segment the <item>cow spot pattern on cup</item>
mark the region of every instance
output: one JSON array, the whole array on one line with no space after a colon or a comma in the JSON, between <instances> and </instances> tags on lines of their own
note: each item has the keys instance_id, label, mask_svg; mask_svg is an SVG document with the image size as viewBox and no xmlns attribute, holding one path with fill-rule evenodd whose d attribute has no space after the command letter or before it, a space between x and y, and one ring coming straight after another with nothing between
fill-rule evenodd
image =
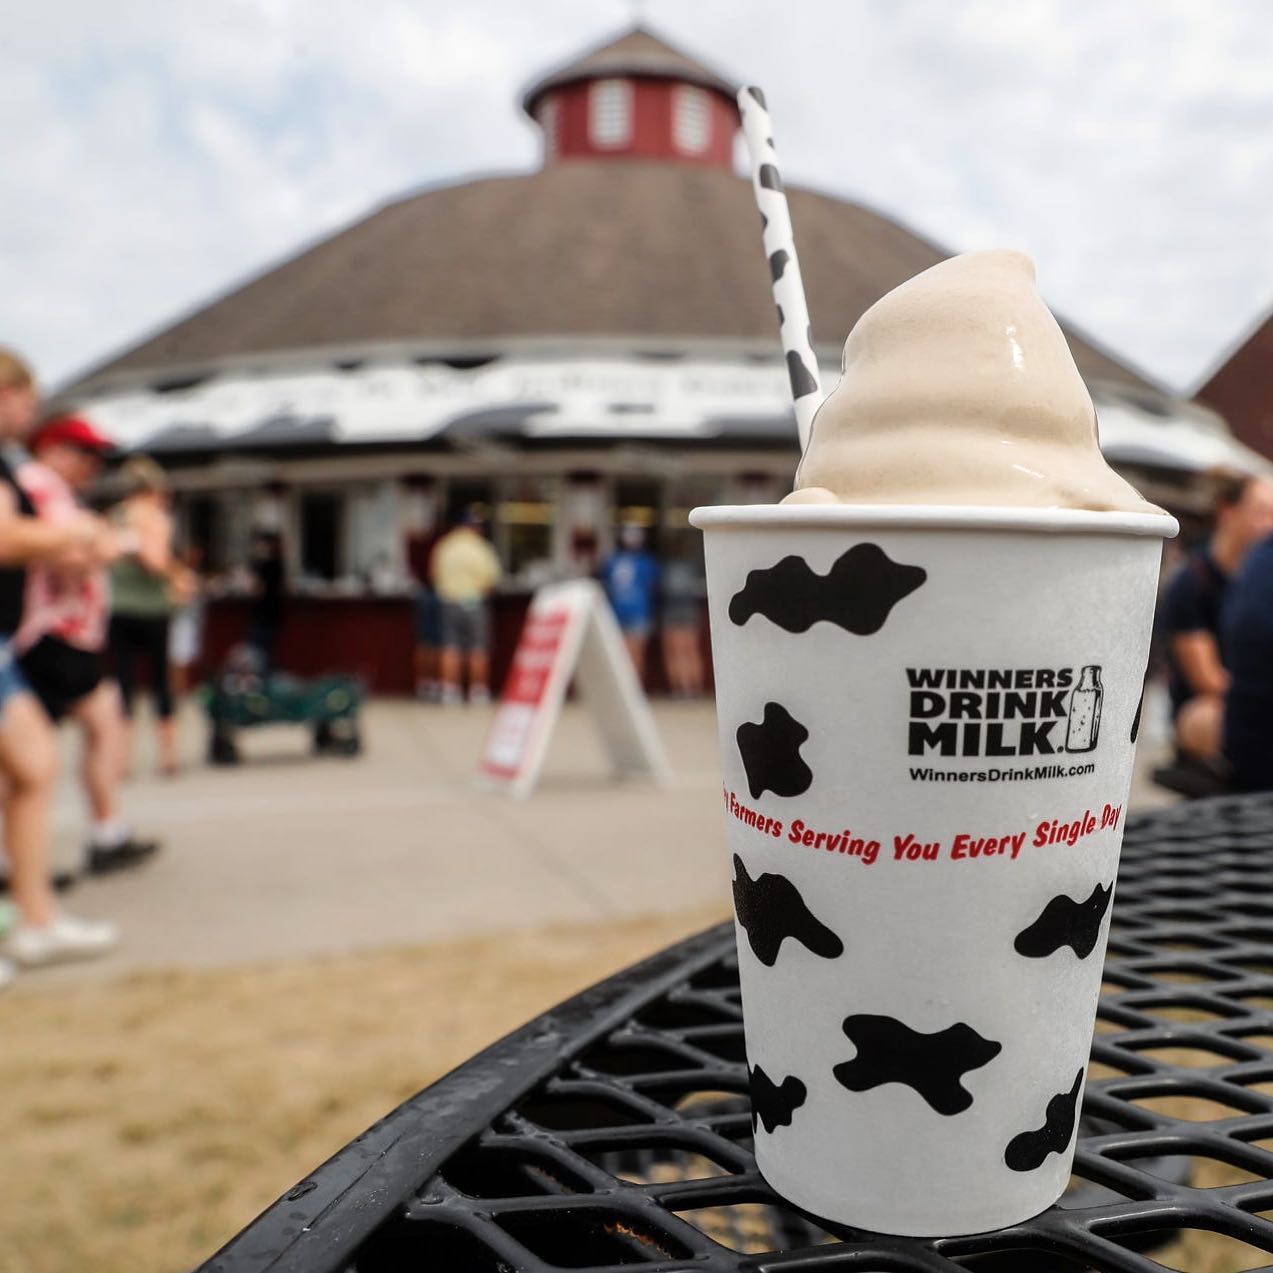
<instances>
[{"instance_id":1,"label":"cow spot pattern on cup","mask_svg":"<svg viewBox=\"0 0 1273 1273\"><path fill-rule=\"evenodd\" d=\"M974 1098L961 1082L964 1075L989 1063L1002 1051L1002 1043L987 1039L962 1021L933 1034L918 1032L893 1017L859 1013L845 1018L842 1030L858 1050L855 1058L832 1067L835 1079L852 1092L863 1092L886 1084L899 1083L912 1087L937 1113L951 1117L971 1107Z\"/></svg>"},{"instance_id":2,"label":"cow spot pattern on cup","mask_svg":"<svg viewBox=\"0 0 1273 1273\"><path fill-rule=\"evenodd\" d=\"M1098 883L1085 901L1079 902L1064 894L1052 898L1035 921L1017 935L1014 945L1016 952L1028 958L1046 958L1068 945L1080 959L1086 959L1096 947L1102 922L1107 912L1112 896L1112 887Z\"/></svg>"},{"instance_id":3,"label":"cow spot pattern on cup","mask_svg":"<svg viewBox=\"0 0 1273 1273\"><path fill-rule=\"evenodd\" d=\"M775 1084L760 1066L749 1068L749 1085L752 1108L752 1119L753 1131L760 1122L771 1135L779 1126L787 1126L792 1123L795 1111L805 1103L807 1096L807 1088L801 1080L794 1076L785 1077L781 1083Z\"/></svg>"},{"instance_id":4,"label":"cow spot pattern on cup","mask_svg":"<svg viewBox=\"0 0 1273 1273\"><path fill-rule=\"evenodd\" d=\"M1010 1141L1005 1151L1005 1163L1011 1170L1021 1172L1033 1171L1040 1167L1051 1153L1064 1153L1075 1131L1078 1098L1085 1071L1080 1067L1071 1090L1051 1097L1048 1102L1043 1127L1021 1133Z\"/></svg>"},{"instance_id":5,"label":"cow spot pattern on cup","mask_svg":"<svg viewBox=\"0 0 1273 1273\"><path fill-rule=\"evenodd\" d=\"M897 603L920 587L928 577L923 567L894 562L877 544L866 542L853 545L834 562L826 576L815 573L801 556L788 555L773 566L750 571L742 589L730 600L729 619L740 627L758 613L790 633L805 633L816 623L824 620L858 636L872 635L881 629Z\"/></svg>"},{"instance_id":6,"label":"cow spot pattern on cup","mask_svg":"<svg viewBox=\"0 0 1273 1273\"><path fill-rule=\"evenodd\" d=\"M734 869L733 894L735 913L755 956L767 967L775 966L782 943L789 937L801 943L815 955L829 959L837 958L844 952L844 944L836 934L812 914L795 885L787 877L774 873L764 873L752 880L741 858L736 853L733 858Z\"/></svg>"},{"instance_id":7,"label":"cow spot pattern on cup","mask_svg":"<svg viewBox=\"0 0 1273 1273\"><path fill-rule=\"evenodd\" d=\"M765 704L763 718L760 723L746 722L736 730L736 740L746 775L751 796L757 799L766 789L781 797L797 796L807 791L812 782L812 771L799 753L799 748L809 737L809 730L779 703L771 701Z\"/></svg>"}]
</instances>

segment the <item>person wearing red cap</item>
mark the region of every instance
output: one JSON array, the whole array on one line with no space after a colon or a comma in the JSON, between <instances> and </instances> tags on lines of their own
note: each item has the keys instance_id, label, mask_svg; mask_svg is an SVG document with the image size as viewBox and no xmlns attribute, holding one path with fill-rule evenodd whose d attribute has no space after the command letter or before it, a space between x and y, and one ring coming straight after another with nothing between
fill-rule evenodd
<instances>
[{"instance_id":1,"label":"person wearing red cap","mask_svg":"<svg viewBox=\"0 0 1273 1273\"><path fill-rule=\"evenodd\" d=\"M69 570L105 564L115 553L115 536L101 521L84 513L56 527L37 518L31 499L18 483L19 447L35 419L39 399L33 374L20 357L0 348L0 778L0 794L9 890L17 909L17 922L0 938L0 986L12 978L15 962L28 966L105 953L118 940L111 923L81 919L61 911L56 903L49 866L49 812L56 775L55 741L47 719L23 677L13 650L13 639L21 622L29 568L40 564Z\"/></svg>"},{"instance_id":2,"label":"person wearing red cap","mask_svg":"<svg viewBox=\"0 0 1273 1273\"><path fill-rule=\"evenodd\" d=\"M109 612L109 584L104 568L70 572L41 568L30 573L23 621L15 640L23 673L54 725L70 715L84 733L83 780L93 818L85 860L89 872L101 873L132 864L152 855L159 846L153 841L137 841L119 812L118 785L124 750L124 721L118 688L103 677L101 663ZM28 442L35 459L19 467L18 479L42 519L57 525L81 513L80 495L95 482L114 443L88 420L79 416L64 416L43 423ZM131 550L126 532L118 532L120 553Z\"/></svg>"}]
</instances>

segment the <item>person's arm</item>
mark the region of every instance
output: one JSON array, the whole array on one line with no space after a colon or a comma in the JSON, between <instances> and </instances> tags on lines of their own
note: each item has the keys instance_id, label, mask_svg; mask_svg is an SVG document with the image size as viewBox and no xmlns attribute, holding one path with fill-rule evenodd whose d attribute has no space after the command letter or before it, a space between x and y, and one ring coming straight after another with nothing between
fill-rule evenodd
<instances>
[{"instance_id":1,"label":"person's arm","mask_svg":"<svg viewBox=\"0 0 1273 1273\"><path fill-rule=\"evenodd\" d=\"M4 485L0 487L0 565L10 566L31 563L62 565L78 565L83 563L97 536L94 520L87 517L75 519L62 524L50 524L20 513L11 487Z\"/></svg>"},{"instance_id":2,"label":"person's arm","mask_svg":"<svg viewBox=\"0 0 1273 1273\"><path fill-rule=\"evenodd\" d=\"M126 508L126 526L137 534L136 556L146 570L155 575L168 575L173 565L171 523L167 515L157 508L143 508L135 506Z\"/></svg>"},{"instance_id":3,"label":"person's arm","mask_svg":"<svg viewBox=\"0 0 1273 1273\"><path fill-rule=\"evenodd\" d=\"M1198 695L1222 695L1228 690L1229 676L1220 659L1218 644L1214 635L1206 630L1176 633L1171 639L1171 647L1184 679L1192 691Z\"/></svg>"},{"instance_id":4,"label":"person's arm","mask_svg":"<svg viewBox=\"0 0 1273 1273\"><path fill-rule=\"evenodd\" d=\"M488 574L488 591L494 589L500 581L503 575L503 569L497 553L492 545L486 543L486 550Z\"/></svg>"}]
</instances>

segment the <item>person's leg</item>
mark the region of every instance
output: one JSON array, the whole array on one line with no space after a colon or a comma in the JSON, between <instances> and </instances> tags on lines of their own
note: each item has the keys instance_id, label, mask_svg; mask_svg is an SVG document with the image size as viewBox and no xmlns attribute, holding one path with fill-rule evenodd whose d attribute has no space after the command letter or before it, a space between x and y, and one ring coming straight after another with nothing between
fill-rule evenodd
<instances>
[{"instance_id":1,"label":"person's leg","mask_svg":"<svg viewBox=\"0 0 1273 1273\"><path fill-rule=\"evenodd\" d=\"M455 703L461 701L461 682L463 635L461 630L463 621L461 607L442 602L441 617L443 643L440 661L441 699L442 703Z\"/></svg>"},{"instance_id":2,"label":"person's leg","mask_svg":"<svg viewBox=\"0 0 1273 1273\"><path fill-rule=\"evenodd\" d=\"M646 652L648 640L648 632L645 628L625 630L624 635L624 640L639 681L644 683Z\"/></svg>"},{"instance_id":3,"label":"person's leg","mask_svg":"<svg viewBox=\"0 0 1273 1273\"><path fill-rule=\"evenodd\" d=\"M684 629L685 637L686 694L697 697L702 695L705 681L705 670L699 629L696 625Z\"/></svg>"},{"instance_id":4,"label":"person's leg","mask_svg":"<svg viewBox=\"0 0 1273 1273\"><path fill-rule=\"evenodd\" d=\"M488 702L490 698L489 675L489 657L485 649L474 649L469 656L468 681L468 694L470 702L481 703Z\"/></svg>"},{"instance_id":5,"label":"person's leg","mask_svg":"<svg viewBox=\"0 0 1273 1273\"><path fill-rule=\"evenodd\" d=\"M701 695L703 686L703 663L699 641L699 632L696 626L686 624L677 626L670 630L674 646L674 659L676 667L677 690L681 695L689 697Z\"/></svg>"},{"instance_id":6,"label":"person's leg","mask_svg":"<svg viewBox=\"0 0 1273 1273\"><path fill-rule=\"evenodd\" d=\"M83 733L82 778L94 827L100 830L120 821L118 794L119 753L122 746L123 717L117 688L110 682L102 682L96 689L73 705L70 712Z\"/></svg>"},{"instance_id":7,"label":"person's leg","mask_svg":"<svg viewBox=\"0 0 1273 1273\"><path fill-rule=\"evenodd\" d=\"M171 776L178 771L175 710L167 656L170 620L166 617L146 619L145 634L146 650L151 670L156 713L161 772Z\"/></svg>"},{"instance_id":8,"label":"person's leg","mask_svg":"<svg viewBox=\"0 0 1273 1273\"><path fill-rule=\"evenodd\" d=\"M676 629L678 673L680 681L680 692L685 696L694 696L701 693L701 661L698 651L698 634L696 628L681 626Z\"/></svg>"},{"instance_id":9,"label":"person's leg","mask_svg":"<svg viewBox=\"0 0 1273 1273\"><path fill-rule=\"evenodd\" d=\"M123 717L116 685L105 680L71 707L71 714L83 733L82 779L90 808L92 823L87 851L87 867L90 872L98 874L137 864L155 854L159 847L158 841L137 839L122 814L119 799L119 751L122 745Z\"/></svg>"},{"instance_id":10,"label":"person's leg","mask_svg":"<svg viewBox=\"0 0 1273 1273\"><path fill-rule=\"evenodd\" d=\"M132 772L133 708L135 696L135 683L136 645L133 634L131 617L115 613L110 620L108 639L108 667L118 688L123 715L119 760L121 778L127 778Z\"/></svg>"},{"instance_id":11,"label":"person's leg","mask_svg":"<svg viewBox=\"0 0 1273 1273\"><path fill-rule=\"evenodd\" d=\"M1196 759L1208 762L1216 761L1221 755L1223 731L1223 698L1217 695L1197 696L1184 704L1176 716L1175 729L1176 743L1179 750Z\"/></svg>"},{"instance_id":12,"label":"person's leg","mask_svg":"<svg viewBox=\"0 0 1273 1273\"><path fill-rule=\"evenodd\" d=\"M695 696L701 692L701 660L698 653L697 644L698 634L696 629L686 626L676 628L677 660L680 693L685 696Z\"/></svg>"},{"instance_id":13,"label":"person's leg","mask_svg":"<svg viewBox=\"0 0 1273 1273\"><path fill-rule=\"evenodd\" d=\"M447 645L443 648L441 658L441 700L448 703L461 701L461 677L462 663L460 650L456 647Z\"/></svg>"},{"instance_id":14,"label":"person's leg","mask_svg":"<svg viewBox=\"0 0 1273 1273\"><path fill-rule=\"evenodd\" d=\"M416 643L414 649L414 668L415 690L417 697L427 700L435 700L440 690L440 665L442 638L441 633L440 601L431 588L423 587L416 600Z\"/></svg>"},{"instance_id":15,"label":"person's leg","mask_svg":"<svg viewBox=\"0 0 1273 1273\"><path fill-rule=\"evenodd\" d=\"M678 638L678 629L664 625L659 632L660 647L670 693L675 697L682 693L681 682L682 667L680 661L680 646Z\"/></svg>"},{"instance_id":16,"label":"person's leg","mask_svg":"<svg viewBox=\"0 0 1273 1273\"><path fill-rule=\"evenodd\" d=\"M187 610L182 610L172 617L169 627L169 644L167 654L170 681L175 699L180 702L189 691L196 640L195 617Z\"/></svg>"},{"instance_id":17,"label":"person's leg","mask_svg":"<svg viewBox=\"0 0 1273 1273\"><path fill-rule=\"evenodd\" d=\"M0 772L4 779L0 802L3 811L5 848L8 860L10 893L25 925L42 926L51 923L56 915L49 863L49 812L56 775L55 731L33 694L23 691L9 695L0 710Z\"/></svg>"},{"instance_id":18,"label":"person's leg","mask_svg":"<svg viewBox=\"0 0 1273 1273\"><path fill-rule=\"evenodd\" d=\"M484 704L490 701L489 668L490 629L488 613L484 604L470 609L468 616L468 700L473 703Z\"/></svg>"}]
</instances>

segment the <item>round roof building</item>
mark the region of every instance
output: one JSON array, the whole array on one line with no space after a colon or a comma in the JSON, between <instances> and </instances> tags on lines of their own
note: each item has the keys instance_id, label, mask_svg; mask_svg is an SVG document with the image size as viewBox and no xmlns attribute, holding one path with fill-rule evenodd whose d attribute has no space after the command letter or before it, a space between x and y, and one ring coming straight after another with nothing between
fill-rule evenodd
<instances>
[{"instance_id":1,"label":"round roof building","mask_svg":"<svg viewBox=\"0 0 1273 1273\"><path fill-rule=\"evenodd\" d=\"M750 181L733 168L738 117L729 80L639 25L538 79L524 94L523 107L543 134L543 160L537 171L436 186L403 196L225 293L90 371L59 396L92 413L129 448L149 450L171 470L191 538L206 538L214 561L240 553L251 520L269 519L286 532L293 575L300 587L356 589L375 577L385 590L408 577L409 539L465 501L490 504L494 539L516 579L526 584L584 567L609 545L618 518L645 520L669 541L688 533L683 513L696 502L776 499L788 488L797 456L794 420ZM843 339L860 314L883 294L948 253L868 207L813 191L787 188L820 359L833 382ZM1114 434L1130 439L1132 462L1156 464L1155 441L1180 411L1160 388L1063 323L1078 365L1099 401L1107 454Z\"/></svg>"},{"instance_id":2,"label":"round roof building","mask_svg":"<svg viewBox=\"0 0 1273 1273\"><path fill-rule=\"evenodd\" d=\"M237 366L331 365L331 359L470 350L484 356L556 344L576 351L600 345L687 353L705 348L778 357L772 301L749 180L733 170L737 113L728 81L639 26L543 77L524 93L524 108L544 131L544 163L538 171L433 187L404 196L212 301L102 365L69 388L78 397L227 373ZM788 190L814 329L831 361L860 313L886 291L949 254L879 213L838 198L791 186ZM1153 393L1156 387L1067 326L1072 349L1085 378Z\"/></svg>"}]
</instances>

